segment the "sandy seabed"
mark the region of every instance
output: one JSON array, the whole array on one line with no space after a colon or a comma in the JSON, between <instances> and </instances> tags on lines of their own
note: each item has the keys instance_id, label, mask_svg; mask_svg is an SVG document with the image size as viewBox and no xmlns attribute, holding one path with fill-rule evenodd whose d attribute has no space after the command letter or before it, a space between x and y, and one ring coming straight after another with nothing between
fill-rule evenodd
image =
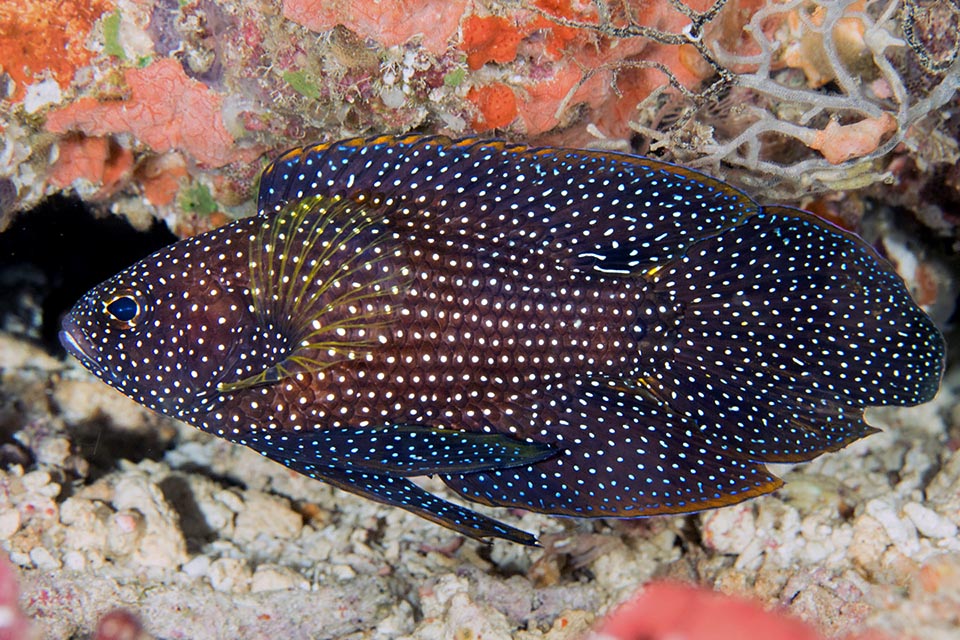
<instances>
[{"instance_id":1,"label":"sandy seabed","mask_svg":"<svg viewBox=\"0 0 960 640\"><path fill-rule=\"evenodd\" d=\"M579 639L604 612L656 577L694 582L782 607L832 635L874 628L893 636L935 640L960 637L960 477L958 377L949 375L936 401L916 408L871 410L867 417L882 432L807 464L775 468L788 484L776 493L740 505L690 516L590 522L501 510L490 513L541 536L543 548L525 548L506 542L476 543L398 509L385 508L295 474L249 451L146 411L88 375L76 362L59 360L25 340L0 333L0 422L7 444L2 449L6 470L0 472L0 543L20 574L21 604L40 638L88 637L104 613L121 606L141 617L148 638L518 638ZM445 492L440 481L425 480L431 491Z\"/></svg>"}]
</instances>

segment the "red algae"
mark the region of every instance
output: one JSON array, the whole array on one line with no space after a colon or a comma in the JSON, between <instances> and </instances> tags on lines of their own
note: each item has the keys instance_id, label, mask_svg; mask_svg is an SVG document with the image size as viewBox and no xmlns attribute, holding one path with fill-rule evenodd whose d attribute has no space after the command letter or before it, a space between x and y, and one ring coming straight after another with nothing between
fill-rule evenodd
<instances>
[{"instance_id":1,"label":"red algae","mask_svg":"<svg viewBox=\"0 0 960 640\"><path fill-rule=\"evenodd\" d=\"M488 62L505 63L513 61L517 55L518 45L524 36L509 19L497 16L482 17L476 16L470 16L464 21L462 47L467 55L467 63L470 69L477 70Z\"/></svg>"},{"instance_id":2,"label":"red algae","mask_svg":"<svg viewBox=\"0 0 960 640\"><path fill-rule=\"evenodd\" d=\"M293 21L315 32L327 31L340 24L364 37L373 39L386 48L405 43L416 36L422 36L422 46L437 56L445 52L451 39L456 35L460 21L466 10L467 0L413 0L406 2L388 2L374 3L363 0L283 0L283 17Z\"/></svg>"},{"instance_id":3,"label":"red algae","mask_svg":"<svg viewBox=\"0 0 960 640\"><path fill-rule=\"evenodd\" d=\"M520 106L520 114L528 134L536 134L548 131L561 123L559 116L561 102L568 98L570 93L582 78L581 72L573 66L560 66L553 77L526 87L525 95ZM601 101L602 90L600 94L594 94L595 100ZM600 85L599 76L597 80L593 85Z\"/></svg>"},{"instance_id":4,"label":"red algae","mask_svg":"<svg viewBox=\"0 0 960 640\"><path fill-rule=\"evenodd\" d=\"M181 181L188 176L186 164L179 153L169 153L164 155L151 158L144 163L139 172L143 195L152 204L156 206L164 206L173 202L179 190Z\"/></svg>"},{"instance_id":5,"label":"red algae","mask_svg":"<svg viewBox=\"0 0 960 640\"><path fill-rule=\"evenodd\" d=\"M156 151L182 150L207 166L218 167L243 158L243 152L234 148L234 139L225 128L221 111L222 97L199 82L188 78L178 61L165 58L142 69L128 69L124 75L131 94L126 100L103 102L87 96L47 115L46 129L55 133L78 131L90 136L123 133L129 133Z\"/></svg>"},{"instance_id":6,"label":"red algae","mask_svg":"<svg viewBox=\"0 0 960 640\"><path fill-rule=\"evenodd\" d=\"M674 82L692 89L715 72L693 48L661 44L645 38L614 39L601 30L595 8L589 4L578 5L568 0L540 0L534 4L540 11L520 11L507 18L494 16L484 18L472 16L463 22L461 48L467 55L468 67L478 69L487 63L506 64L526 58L536 66L548 65L547 77L523 86L527 94L520 96L519 112L527 135L538 135L564 123L564 113L570 105L585 104L594 110L593 122L611 136L620 136L628 134L628 122L638 104L670 79L662 69L668 70ZM624 26L628 23L678 34L691 20L666 1L645 3L635 16L618 16L616 24ZM710 3L700 0L691 4L696 11L706 8Z\"/></svg>"},{"instance_id":7,"label":"red algae","mask_svg":"<svg viewBox=\"0 0 960 640\"><path fill-rule=\"evenodd\" d=\"M0 5L0 67L17 83L11 99L15 102L21 101L25 95L26 86L48 73L61 86L69 85L77 69L88 64L94 55L84 45L92 26L103 14L112 10L115 4L110 0L4 0Z\"/></svg>"}]
</instances>

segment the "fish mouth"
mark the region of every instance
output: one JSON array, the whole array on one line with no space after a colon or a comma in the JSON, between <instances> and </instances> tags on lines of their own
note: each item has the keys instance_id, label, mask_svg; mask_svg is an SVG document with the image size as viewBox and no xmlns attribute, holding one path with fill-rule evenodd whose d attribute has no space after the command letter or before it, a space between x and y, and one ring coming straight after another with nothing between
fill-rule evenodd
<instances>
[{"instance_id":1,"label":"fish mouth","mask_svg":"<svg viewBox=\"0 0 960 640\"><path fill-rule=\"evenodd\" d=\"M61 326L61 330L58 335L60 342L67 352L78 360L88 368L95 368L96 360L93 351L93 347L80 327L71 316L66 316L62 322Z\"/></svg>"}]
</instances>

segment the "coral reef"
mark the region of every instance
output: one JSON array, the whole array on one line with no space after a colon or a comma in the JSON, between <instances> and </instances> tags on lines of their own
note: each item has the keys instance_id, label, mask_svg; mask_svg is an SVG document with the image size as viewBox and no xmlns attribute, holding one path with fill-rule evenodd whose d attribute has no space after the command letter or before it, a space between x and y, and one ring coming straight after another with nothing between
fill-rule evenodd
<instances>
[{"instance_id":1,"label":"coral reef","mask_svg":"<svg viewBox=\"0 0 960 640\"><path fill-rule=\"evenodd\" d=\"M940 129L940 109L955 101L960 79L960 61L956 55L956 44L902 37L915 12L927 15L933 10L908 1L902 12L896 2L880 3L861 0L768 3L751 14L736 42L732 32L709 40L707 55L722 69L721 75L734 74L721 91L729 91L737 102L727 101L725 114L718 105L698 112L688 110L665 135L641 123L636 128L672 149L690 149L676 157L693 165L722 171L723 167L735 167L739 182L770 188L772 178L777 179L770 197L791 197L803 190L856 189L890 177L883 171L885 161L899 145L915 146L930 126L949 136L949 129ZM931 55L942 56L936 70L920 64ZM953 164L958 156L955 151L931 160ZM942 17L944 28L960 19L958 11Z\"/></svg>"},{"instance_id":2,"label":"coral reef","mask_svg":"<svg viewBox=\"0 0 960 640\"><path fill-rule=\"evenodd\" d=\"M948 171L958 160L956 117L947 115L960 79L960 12L954 3L850 0L702 0L611 3L607 0L534 0L502 5L492 0L381 2L287 0L278 7L265 0L118 1L57 5L19 0L0 9L0 129L3 133L0 173L6 194L0 228L9 224L10 214L54 192L72 189L109 207L139 199L150 212L186 234L250 212L262 156L314 139L418 130L457 135L484 133L563 144L641 150L702 168L776 198L810 203L812 194L859 190L881 183L914 183L919 169L924 183L941 184L955 194ZM205 184L220 215L208 220L183 209L179 190ZM101 143L77 138L107 138L108 158Z\"/></svg>"},{"instance_id":3,"label":"coral reef","mask_svg":"<svg viewBox=\"0 0 960 640\"><path fill-rule=\"evenodd\" d=\"M174 149L182 151L206 166L217 168L246 156L255 158L259 152L249 153L235 147L235 141L223 124L222 98L198 81L190 79L176 60L168 59L155 62L143 68L126 70L124 80L130 95L127 99L103 101L82 97L66 107L49 111L46 118L46 129L53 133L78 132L87 136L103 136L107 134L129 134L154 152L163 153Z\"/></svg>"}]
</instances>

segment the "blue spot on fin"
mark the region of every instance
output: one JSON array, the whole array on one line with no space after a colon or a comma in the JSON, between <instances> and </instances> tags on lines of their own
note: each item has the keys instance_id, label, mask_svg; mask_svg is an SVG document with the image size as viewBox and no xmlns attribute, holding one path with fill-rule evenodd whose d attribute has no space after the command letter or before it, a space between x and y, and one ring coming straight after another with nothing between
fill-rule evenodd
<instances>
[{"instance_id":1,"label":"blue spot on fin","mask_svg":"<svg viewBox=\"0 0 960 640\"><path fill-rule=\"evenodd\" d=\"M532 464L556 454L556 449L548 444L523 442L502 434L487 434L436 428L427 425L406 424L380 427L350 428L328 428L309 433L288 436L283 445L286 452L296 451L297 458L303 463L386 473L401 476L428 475L438 473L457 473Z\"/></svg>"}]
</instances>

